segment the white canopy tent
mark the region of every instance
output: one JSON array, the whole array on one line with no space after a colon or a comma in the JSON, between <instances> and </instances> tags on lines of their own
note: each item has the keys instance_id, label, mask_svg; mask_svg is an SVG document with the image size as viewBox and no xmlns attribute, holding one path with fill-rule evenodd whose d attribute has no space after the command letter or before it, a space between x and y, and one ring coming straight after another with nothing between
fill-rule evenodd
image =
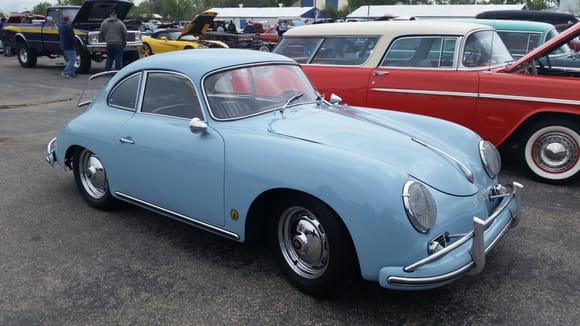
<instances>
[{"instance_id":1,"label":"white canopy tent","mask_svg":"<svg viewBox=\"0 0 580 326\"><path fill-rule=\"evenodd\" d=\"M417 19L457 18L473 18L480 12L492 10L521 10L527 8L525 4L507 5L495 5L491 4L479 5L474 5L377 5L361 6L347 16L347 19L375 19L386 15L407 18L415 17Z\"/></svg>"}]
</instances>

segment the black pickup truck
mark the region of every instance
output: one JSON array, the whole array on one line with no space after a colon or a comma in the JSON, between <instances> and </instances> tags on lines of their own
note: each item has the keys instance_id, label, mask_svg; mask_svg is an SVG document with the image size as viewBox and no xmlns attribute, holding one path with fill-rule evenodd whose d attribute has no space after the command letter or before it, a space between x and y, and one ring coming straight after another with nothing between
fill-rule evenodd
<instances>
[{"instance_id":1,"label":"black pickup truck","mask_svg":"<svg viewBox=\"0 0 580 326\"><path fill-rule=\"evenodd\" d=\"M113 10L117 12L119 19L124 20L134 3L124 0L85 0L82 6L56 6L47 8L46 19L35 21L31 23L8 24L4 27L5 31L4 40L8 45L16 49L16 54L21 67L35 67L39 56L46 56L52 58L59 57L62 53L58 31L58 24L62 23L64 17L68 16L71 20L77 42L77 59L75 65L77 73L89 73L92 61L101 62L106 58L106 44L99 39L99 33L100 25L104 19L108 18ZM140 49L142 45L140 31L128 31L128 40L124 54L125 64L139 59Z\"/></svg>"}]
</instances>

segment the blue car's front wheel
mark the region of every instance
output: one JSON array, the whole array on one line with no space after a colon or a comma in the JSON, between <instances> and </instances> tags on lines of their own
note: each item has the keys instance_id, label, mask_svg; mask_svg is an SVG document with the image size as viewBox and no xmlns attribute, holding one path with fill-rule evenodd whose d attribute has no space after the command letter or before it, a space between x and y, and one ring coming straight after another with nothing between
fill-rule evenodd
<instances>
[{"instance_id":1,"label":"blue car's front wheel","mask_svg":"<svg viewBox=\"0 0 580 326\"><path fill-rule=\"evenodd\" d=\"M86 149L82 149L76 153L73 165L75 180L78 188L86 201L92 206L99 209L108 209L113 206L114 200L110 192L105 167L99 158L92 152Z\"/></svg>"},{"instance_id":2,"label":"blue car's front wheel","mask_svg":"<svg viewBox=\"0 0 580 326\"><path fill-rule=\"evenodd\" d=\"M271 231L274 235L273 248L283 271L294 285L304 292L317 296L331 295L353 281L356 269L356 258L350 237L340 219L328 206L316 199L306 195L296 195L286 196L279 201L273 211L275 222Z\"/></svg>"}]
</instances>

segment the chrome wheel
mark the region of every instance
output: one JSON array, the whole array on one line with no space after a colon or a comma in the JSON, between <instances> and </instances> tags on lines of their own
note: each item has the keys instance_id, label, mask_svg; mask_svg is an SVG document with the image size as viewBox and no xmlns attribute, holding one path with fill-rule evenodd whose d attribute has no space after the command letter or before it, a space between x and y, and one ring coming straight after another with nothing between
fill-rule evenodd
<instances>
[{"instance_id":1,"label":"chrome wheel","mask_svg":"<svg viewBox=\"0 0 580 326\"><path fill-rule=\"evenodd\" d=\"M300 207L289 207L283 212L278 225L278 239L281 252L287 264L296 274L307 279L315 279L321 277L327 269L329 261L330 248L327 236L322 225L315 215L307 209Z\"/></svg>"},{"instance_id":2,"label":"chrome wheel","mask_svg":"<svg viewBox=\"0 0 580 326\"><path fill-rule=\"evenodd\" d=\"M539 128L529 136L526 142L524 152L524 158L527 166L532 173L541 178L550 181L560 181L569 179L575 177L580 170L580 135L574 129L564 125L550 125Z\"/></svg>"},{"instance_id":3,"label":"chrome wheel","mask_svg":"<svg viewBox=\"0 0 580 326\"><path fill-rule=\"evenodd\" d=\"M153 53L151 47L146 43L145 42L142 46L141 51L142 56L145 57L153 55Z\"/></svg>"},{"instance_id":4,"label":"chrome wheel","mask_svg":"<svg viewBox=\"0 0 580 326\"><path fill-rule=\"evenodd\" d=\"M85 150L80 154L78 162L79 178L84 191L92 198L97 200L105 197L108 193L108 185L105 170L103 164L96 155L89 151Z\"/></svg>"}]
</instances>

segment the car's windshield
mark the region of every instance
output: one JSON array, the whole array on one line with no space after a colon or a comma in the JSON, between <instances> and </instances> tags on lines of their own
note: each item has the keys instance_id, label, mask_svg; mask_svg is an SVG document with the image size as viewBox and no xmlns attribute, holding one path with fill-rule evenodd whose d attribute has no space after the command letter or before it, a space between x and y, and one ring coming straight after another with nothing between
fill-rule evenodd
<instances>
[{"instance_id":1,"label":"car's windshield","mask_svg":"<svg viewBox=\"0 0 580 326\"><path fill-rule=\"evenodd\" d=\"M567 45L569 44L563 44L563 45L553 50L548 54L553 55L570 55L572 51L572 49ZM552 29L547 35L546 38L546 42L553 38L555 38L559 34L556 29Z\"/></svg>"},{"instance_id":2,"label":"car's windshield","mask_svg":"<svg viewBox=\"0 0 580 326\"><path fill-rule=\"evenodd\" d=\"M317 95L315 90L298 66L286 64L271 64L267 65L238 67L234 69L218 72L205 78L203 84L205 94L211 114L215 119L226 120L242 118L273 110L316 101Z\"/></svg>"}]
</instances>

